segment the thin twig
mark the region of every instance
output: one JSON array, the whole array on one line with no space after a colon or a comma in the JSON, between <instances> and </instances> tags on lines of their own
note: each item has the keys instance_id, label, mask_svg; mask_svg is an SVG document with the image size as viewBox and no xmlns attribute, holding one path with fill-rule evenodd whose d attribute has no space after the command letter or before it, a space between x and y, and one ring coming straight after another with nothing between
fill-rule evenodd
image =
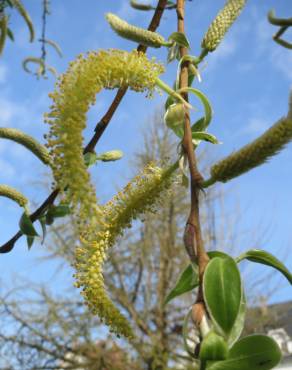
<instances>
[{"instance_id":1,"label":"thin twig","mask_svg":"<svg viewBox=\"0 0 292 370\"><path fill-rule=\"evenodd\" d=\"M103 133L110 122L119 105L127 91L127 88L120 88L117 93L112 103L106 113L97 125L95 129L95 132L92 138L84 149L84 153L91 152L93 151ZM55 189L40 206L34 213L30 215L31 222L34 222L44 213L48 206L53 204L59 193L60 189ZM165 8L168 0L159 0L159 1L148 28L149 31L154 31L158 28ZM12 238L0 247L0 253L5 253L9 252L13 249L16 242L22 235L22 234L19 230ZM138 45L137 50L141 52L146 53L147 47L143 45Z\"/></svg>"}]
</instances>

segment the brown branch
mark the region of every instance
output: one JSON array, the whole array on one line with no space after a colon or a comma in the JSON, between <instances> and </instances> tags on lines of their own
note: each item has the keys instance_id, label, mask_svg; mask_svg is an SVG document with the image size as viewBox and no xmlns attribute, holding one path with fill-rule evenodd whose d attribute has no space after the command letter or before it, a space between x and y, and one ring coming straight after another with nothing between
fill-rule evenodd
<instances>
[{"instance_id":1,"label":"brown branch","mask_svg":"<svg viewBox=\"0 0 292 370\"><path fill-rule=\"evenodd\" d=\"M203 242L200 222L199 203L200 182L202 181L202 177L198 169L197 164L196 155L193 148L190 115L189 111L187 108L185 112L184 135L182 143L183 149L188 159L190 175L191 207L185 228L184 241L186 249L191 259L195 259L197 261L199 268L199 272L200 284L197 298L197 302L193 307L193 319L195 324L199 326L202 318L205 313L205 309L203 301L202 286L202 280L204 271L209 259L209 258L205 251ZM177 0L177 28L178 32L185 33L184 15L185 11L185 0ZM183 89L188 87L188 61L181 64L180 79L180 88ZM187 54L187 48L183 47L180 47L180 54L181 58ZM185 100L188 101L188 95L186 92L182 94Z\"/></svg>"},{"instance_id":2,"label":"brown branch","mask_svg":"<svg viewBox=\"0 0 292 370\"><path fill-rule=\"evenodd\" d=\"M90 152L94 151L94 149L98 142L111 120L119 105L127 91L127 88L120 88L117 93L114 99L106 113L102 118L95 128L95 132L92 138L84 149L84 153ZM30 215L31 222L34 222L45 212L49 205L52 205L56 199L59 193L59 189L55 189L40 206L35 212ZM159 1L148 28L149 31L154 31L158 28L165 8L168 0L159 0ZM22 235L21 231L18 231L12 238L0 247L0 253L8 253L13 249L16 242ZM137 50L146 53L147 47L143 45L138 45Z\"/></svg>"}]
</instances>

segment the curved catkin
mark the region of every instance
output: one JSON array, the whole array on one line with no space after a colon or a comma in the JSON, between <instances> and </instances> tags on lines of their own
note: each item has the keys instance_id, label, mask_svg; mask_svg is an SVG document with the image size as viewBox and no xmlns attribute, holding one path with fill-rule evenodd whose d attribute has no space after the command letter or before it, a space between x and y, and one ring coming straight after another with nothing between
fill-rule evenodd
<instances>
[{"instance_id":1,"label":"curved catkin","mask_svg":"<svg viewBox=\"0 0 292 370\"><path fill-rule=\"evenodd\" d=\"M28 201L26 197L21 193L12 187L8 186L9 185L0 184L0 196L2 196L10 199L14 201L20 205L18 206L24 207L26 210L28 202Z\"/></svg>"},{"instance_id":2,"label":"curved catkin","mask_svg":"<svg viewBox=\"0 0 292 370\"><path fill-rule=\"evenodd\" d=\"M240 14L247 0L228 0L225 4L223 8L218 14L209 27L209 28L203 39L201 47L211 52L215 50L222 40L226 33Z\"/></svg>"},{"instance_id":3,"label":"curved catkin","mask_svg":"<svg viewBox=\"0 0 292 370\"><path fill-rule=\"evenodd\" d=\"M20 0L10 0L14 8L16 8L21 16L22 16L28 27L30 35L30 42L33 42L34 40L34 29L32 21L29 14L28 13Z\"/></svg>"},{"instance_id":4,"label":"curved catkin","mask_svg":"<svg viewBox=\"0 0 292 370\"><path fill-rule=\"evenodd\" d=\"M135 0L131 0L130 3L131 7L137 10L143 11L147 11L155 9L151 5L137 2Z\"/></svg>"},{"instance_id":5,"label":"curved catkin","mask_svg":"<svg viewBox=\"0 0 292 370\"><path fill-rule=\"evenodd\" d=\"M0 55L2 54L5 44L7 34L8 18L7 16L3 15L2 14L2 18L0 15Z\"/></svg>"},{"instance_id":6,"label":"curved catkin","mask_svg":"<svg viewBox=\"0 0 292 370\"><path fill-rule=\"evenodd\" d=\"M8 139L13 141L24 146L25 147L38 157L44 164L49 165L50 163L50 158L49 153L45 146L41 145L39 142L29 135L28 135L24 133L20 130L12 128L1 128L0 126L0 138Z\"/></svg>"},{"instance_id":7,"label":"curved catkin","mask_svg":"<svg viewBox=\"0 0 292 370\"><path fill-rule=\"evenodd\" d=\"M281 119L262 135L251 143L220 161L211 167L211 182L219 181L226 182L260 165L264 163L273 156L277 154L288 142L292 140L292 117L287 117Z\"/></svg>"},{"instance_id":8,"label":"curved catkin","mask_svg":"<svg viewBox=\"0 0 292 370\"><path fill-rule=\"evenodd\" d=\"M111 13L107 13L106 18L110 25L113 30L120 36L124 38L138 43L147 46L158 48L169 44L162 36L155 32L153 32L131 25L126 22L115 15Z\"/></svg>"},{"instance_id":9,"label":"curved catkin","mask_svg":"<svg viewBox=\"0 0 292 370\"><path fill-rule=\"evenodd\" d=\"M106 229L103 208L97 205L96 194L84 161L82 132L86 125L86 113L95 102L95 95L104 88L111 89L122 87L129 87L133 90L139 92L147 91L151 93L155 86L158 75L163 71L162 66L147 59L145 55L136 51L130 53L118 50L102 50L98 52L91 52L84 56L80 55L75 61L70 64L68 71L59 78L55 90L50 96L54 101L46 120L51 125L47 143L53 162L52 167L57 186L61 189L67 188L73 211L78 221L78 228L81 246L76 252L77 285L83 288L83 294L88 304L94 313L98 313L101 319L110 326L114 332L130 336L130 330L125 319L114 306L108 297L104 286L102 274L102 263L105 258L105 252L108 247L107 238L110 230ZM84 261L82 255L86 256Z\"/></svg>"},{"instance_id":10,"label":"curved catkin","mask_svg":"<svg viewBox=\"0 0 292 370\"><path fill-rule=\"evenodd\" d=\"M130 227L133 220L146 212L155 212L158 203L163 201L163 196L169 189L174 180L174 175L177 165L174 165L164 170L156 166L150 164L137 176L120 192L110 201L101 208L101 212L99 216L99 221L98 230L95 234L93 241L81 240L81 247L77 248L76 253L76 262L75 267L77 271L75 275L76 281L76 286L82 288L82 294L91 310L102 318L106 324L110 325L112 330L121 334L127 337L133 337L131 329L127 321L114 306L108 297L105 291L102 270L103 264L106 258L106 251L115 244L117 238L123 234L124 229Z\"/></svg>"}]
</instances>

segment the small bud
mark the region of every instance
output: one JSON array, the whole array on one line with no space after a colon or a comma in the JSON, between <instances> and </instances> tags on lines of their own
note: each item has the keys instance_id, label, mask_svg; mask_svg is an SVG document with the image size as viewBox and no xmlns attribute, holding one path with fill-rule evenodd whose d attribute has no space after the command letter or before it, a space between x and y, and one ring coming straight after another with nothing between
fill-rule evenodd
<instances>
[{"instance_id":1,"label":"small bud","mask_svg":"<svg viewBox=\"0 0 292 370\"><path fill-rule=\"evenodd\" d=\"M114 161L121 159L123 156L123 152L119 150L113 150L111 151L105 152L97 156L97 159L103 161L103 162Z\"/></svg>"}]
</instances>

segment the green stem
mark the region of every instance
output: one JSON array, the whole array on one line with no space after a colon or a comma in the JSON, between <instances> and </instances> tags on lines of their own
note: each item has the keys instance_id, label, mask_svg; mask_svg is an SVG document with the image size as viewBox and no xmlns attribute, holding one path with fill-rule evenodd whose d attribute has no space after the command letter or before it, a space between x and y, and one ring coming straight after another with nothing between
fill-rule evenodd
<instances>
[{"instance_id":1,"label":"green stem","mask_svg":"<svg viewBox=\"0 0 292 370\"><path fill-rule=\"evenodd\" d=\"M210 178L204 181L200 184L202 186L200 187L206 188L214 184L215 182L216 184L216 180L212 178Z\"/></svg>"}]
</instances>

